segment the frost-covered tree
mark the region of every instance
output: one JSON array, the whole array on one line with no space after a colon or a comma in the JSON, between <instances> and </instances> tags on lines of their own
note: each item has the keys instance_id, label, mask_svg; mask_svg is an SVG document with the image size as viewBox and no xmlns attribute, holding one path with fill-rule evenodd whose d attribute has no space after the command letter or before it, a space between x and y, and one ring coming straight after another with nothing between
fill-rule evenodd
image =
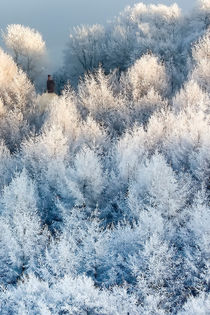
<instances>
[{"instance_id":1,"label":"frost-covered tree","mask_svg":"<svg viewBox=\"0 0 210 315\"><path fill-rule=\"evenodd\" d=\"M3 34L3 38L6 45L8 49L12 52L15 63L23 69L27 74L29 78L33 81L37 78L37 76L41 74L45 60L46 52L46 46L41 34L37 31L28 27L18 24L12 24L8 25L6 30Z\"/></svg>"},{"instance_id":2,"label":"frost-covered tree","mask_svg":"<svg viewBox=\"0 0 210 315\"><path fill-rule=\"evenodd\" d=\"M34 269L36 265L36 260L40 253L45 247L46 238L42 232L41 222L37 213L36 205L37 201L35 189L33 182L28 177L24 169L21 174L17 175L13 179L9 186L5 187L1 199L1 211L0 218L2 227L1 232L1 239L0 243L1 249L1 279L1 283L5 283L16 282L18 278L22 276L27 269L35 270Z\"/></svg>"},{"instance_id":3,"label":"frost-covered tree","mask_svg":"<svg viewBox=\"0 0 210 315\"><path fill-rule=\"evenodd\" d=\"M162 215L171 218L176 217L178 213L182 210L182 208L185 203L185 193L183 185L179 188L179 182L176 178L176 176L171 167L167 165L163 157L157 154L158 155L154 155L150 161L146 160L143 164L139 163L139 167L135 170L135 174L133 174L133 182L131 182L129 189L129 199L128 199L133 211L140 211L149 207L155 207L156 211L160 211ZM164 179L161 182L161 176Z\"/></svg>"},{"instance_id":4,"label":"frost-covered tree","mask_svg":"<svg viewBox=\"0 0 210 315\"><path fill-rule=\"evenodd\" d=\"M0 48L0 103L1 109L0 122L1 120L0 129L0 133L1 137L9 147L13 151L14 151L28 131L27 121L29 117L33 107L35 93L34 92L34 88L24 72L18 68L10 56L5 53Z\"/></svg>"},{"instance_id":5,"label":"frost-covered tree","mask_svg":"<svg viewBox=\"0 0 210 315\"><path fill-rule=\"evenodd\" d=\"M201 86L201 87L209 92L210 72L209 74L210 54L210 30L208 29L203 37L198 41L194 47L192 52L194 61L195 63L195 68L192 73L192 78L198 82L199 86Z\"/></svg>"},{"instance_id":6,"label":"frost-covered tree","mask_svg":"<svg viewBox=\"0 0 210 315\"><path fill-rule=\"evenodd\" d=\"M129 69L126 75L122 80L122 84L125 85L134 102L138 102L144 95L148 94L151 89L154 89L155 92L159 92L162 95L167 95L167 78L165 69L164 65L160 63L156 57L149 54L143 55L141 59L137 60L135 64Z\"/></svg>"},{"instance_id":7,"label":"frost-covered tree","mask_svg":"<svg viewBox=\"0 0 210 315\"><path fill-rule=\"evenodd\" d=\"M74 28L73 32L70 35L67 47L66 46L65 53L64 62L65 72L71 77L69 78L73 80L73 84L77 83L80 76L89 71L93 71L94 69L98 68L100 64L104 60L105 52L105 47L106 37L104 27L100 25L87 26L83 26L78 27Z\"/></svg>"},{"instance_id":8,"label":"frost-covered tree","mask_svg":"<svg viewBox=\"0 0 210 315\"><path fill-rule=\"evenodd\" d=\"M0 70L1 68L0 75L0 94L2 106L5 106L5 109L12 109L16 108L21 109L25 109L26 106L30 107L33 97L34 87L27 78L25 74L22 70L20 70L10 56L6 54L3 50L0 49Z\"/></svg>"},{"instance_id":9,"label":"frost-covered tree","mask_svg":"<svg viewBox=\"0 0 210 315\"><path fill-rule=\"evenodd\" d=\"M106 128L108 132L114 135L117 134L121 134L124 129L129 122L128 109L124 98L121 94L116 92L113 75L106 76L101 67L95 73L90 75L86 75L84 80L78 85L79 98L83 111L88 113L100 124Z\"/></svg>"}]
</instances>

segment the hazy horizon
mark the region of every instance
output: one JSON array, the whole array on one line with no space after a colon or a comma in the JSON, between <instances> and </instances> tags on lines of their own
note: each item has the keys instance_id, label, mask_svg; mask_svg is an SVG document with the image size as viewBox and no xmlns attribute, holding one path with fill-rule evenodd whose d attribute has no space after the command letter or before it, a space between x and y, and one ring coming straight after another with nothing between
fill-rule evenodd
<instances>
[{"instance_id":1,"label":"hazy horizon","mask_svg":"<svg viewBox=\"0 0 210 315\"><path fill-rule=\"evenodd\" d=\"M0 28L4 30L8 24L22 24L38 30L42 35L46 43L52 64L58 66L62 63L62 52L65 47L71 29L75 26L83 24L91 24L98 23L105 24L107 20L111 20L128 5L132 5L135 3L142 2L146 4L152 3L156 4L160 3L170 5L176 2L184 12L191 11L197 0L187 1L184 4L182 0L175 1L167 0L157 1L115 0L114 4L111 0L102 1L94 0L86 1L88 0L61 0L58 2L47 0L43 1L39 0L18 0L1 0L0 11L0 17L1 19ZM0 39L0 46L4 45Z\"/></svg>"}]
</instances>

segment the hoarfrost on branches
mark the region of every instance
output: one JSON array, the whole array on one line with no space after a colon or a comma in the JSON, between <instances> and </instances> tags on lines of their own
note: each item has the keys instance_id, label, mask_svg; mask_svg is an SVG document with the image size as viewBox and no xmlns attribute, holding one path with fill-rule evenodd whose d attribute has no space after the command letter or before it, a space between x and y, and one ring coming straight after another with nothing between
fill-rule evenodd
<instances>
[{"instance_id":1,"label":"hoarfrost on branches","mask_svg":"<svg viewBox=\"0 0 210 315\"><path fill-rule=\"evenodd\" d=\"M209 40L210 0L201 0L191 15L183 16L177 5L170 6L137 4L126 9L105 27L98 25L77 27L71 35L65 51L64 68L55 75L59 87L68 82L60 94L52 98L48 94L38 95L30 79L38 65L37 60L46 49L40 34L33 30L17 25L9 26L4 36L13 53L13 58L0 49L0 302L0 314L105 314L109 315L166 314L188 315L209 314L209 265L210 217L209 205L210 197L210 75Z\"/></svg>"}]
</instances>

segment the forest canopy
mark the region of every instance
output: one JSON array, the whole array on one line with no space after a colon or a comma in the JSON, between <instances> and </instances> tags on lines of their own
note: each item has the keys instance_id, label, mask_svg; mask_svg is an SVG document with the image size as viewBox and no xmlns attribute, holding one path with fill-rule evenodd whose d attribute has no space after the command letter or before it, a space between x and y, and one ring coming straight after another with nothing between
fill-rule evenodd
<instances>
[{"instance_id":1,"label":"forest canopy","mask_svg":"<svg viewBox=\"0 0 210 315\"><path fill-rule=\"evenodd\" d=\"M210 307L209 289L210 221L210 27L210 0L201 0L190 15L183 15L177 5L147 5L140 3L126 9L108 25L77 26L70 36L64 54L63 67L54 76L60 95L41 94L34 82L45 54L45 44L40 34L30 28L18 25L9 26L3 35L10 45L11 56L0 48L0 311L1 315L16 314L66 314L149 315L156 314L199 315L208 314ZM25 35L14 45L11 31L17 31Z\"/></svg>"}]
</instances>

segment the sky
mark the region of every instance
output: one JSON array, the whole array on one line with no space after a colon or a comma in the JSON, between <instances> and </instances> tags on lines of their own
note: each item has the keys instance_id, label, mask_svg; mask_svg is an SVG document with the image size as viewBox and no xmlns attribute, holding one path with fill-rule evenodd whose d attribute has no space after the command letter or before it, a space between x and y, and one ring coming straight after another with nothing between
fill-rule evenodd
<instances>
[{"instance_id":1,"label":"sky","mask_svg":"<svg viewBox=\"0 0 210 315\"><path fill-rule=\"evenodd\" d=\"M83 24L93 24L97 23L104 24L107 20L111 20L115 16L128 5L132 5L137 2L152 3L156 4L161 3L168 5L172 4L175 2L182 8L184 12L188 12L195 6L196 0L141 0L70 0L0 0L0 29L5 29L8 24L20 24L34 28L41 33L45 41L53 64L59 66L62 62L62 52L68 39L71 29L75 26ZM0 46L3 46L1 39L0 40Z\"/></svg>"}]
</instances>

